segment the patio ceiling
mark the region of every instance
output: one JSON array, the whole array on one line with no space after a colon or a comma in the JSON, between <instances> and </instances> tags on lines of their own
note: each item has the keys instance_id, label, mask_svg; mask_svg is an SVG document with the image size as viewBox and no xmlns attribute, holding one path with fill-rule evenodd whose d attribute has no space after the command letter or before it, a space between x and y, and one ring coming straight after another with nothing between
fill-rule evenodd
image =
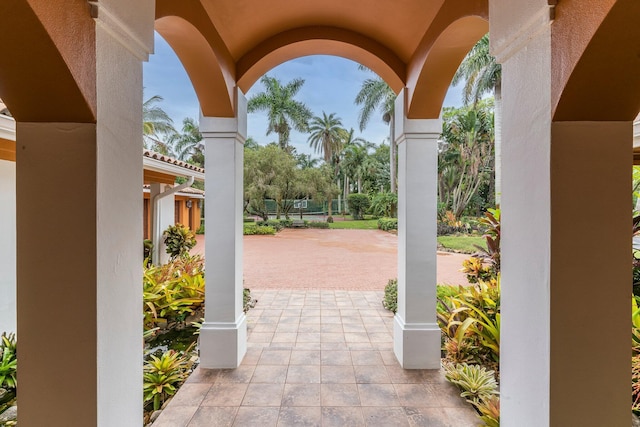
<instances>
[{"instance_id":1,"label":"patio ceiling","mask_svg":"<svg viewBox=\"0 0 640 427\"><path fill-rule=\"evenodd\" d=\"M397 92L408 86L410 117L430 118L439 115L441 104L452 77L464 56L478 39L488 31L488 0L405 0L401 2L374 2L362 0L297 1L294 8L287 0L264 1L260 0L204 0L185 2L158 0L156 6L156 29L175 50L191 78L205 116L232 117L234 112L233 90L236 85L245 93L264 74L282 62L306 55L327 54L348 58L369 67L379 75ZM221 97L220 93L227 93L229 97ZM419 102L413 99L414 95L420 98Z\"/></svg>"}]
</instances>

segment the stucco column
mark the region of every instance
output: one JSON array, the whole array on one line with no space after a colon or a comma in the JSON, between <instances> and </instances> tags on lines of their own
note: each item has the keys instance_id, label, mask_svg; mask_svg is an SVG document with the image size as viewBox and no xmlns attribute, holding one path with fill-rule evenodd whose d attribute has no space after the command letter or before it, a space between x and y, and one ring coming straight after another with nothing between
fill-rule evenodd
<instances>
[{"instance_id":1,"label":"stucco column","mask_svg":"<svg viewBox=\"0 0 640 427\"><path fill-rule=\"evenodd\" d=\"M247 344L247 332L246 319L243 309L243 226L242 221L243 201L243 154L247 125L246 97L238 90L236 105L236 118L228 118L200 117L200 128L205 144L205 202L206 206L205 213L206 288L205 301L205 320L200 332L200 356L201 366L205 368L235 368L240 364L246 352Z\"/></svg>"},{"instance_id":2,"label":"stucco column","mask_svg":"<svg viewBox=\"0 0 640 427\"><path fill-rule=\"evenodd\" d=\"M95 56L95 74L90 71L83 78L95 80L96 96L95 123L17 122L17 252L19 367L19 424L26 426L97 426L101 427L140 426L142 418L142 298L141 285L142 263L142 139L141 134L142 64L153 42L153 1L119 3L111 10L107 1L91 8L95 24L95 50L82 53ZM74 23L66 20L59 27L72 32ZM79 30L77 37L93 37ZM57 101L60 108L67 108L63 99ZM134 15L136 22L125 23Z\"/></svg>"},{"instance_id":3,"label":"stucco column","mask_svg":"<svg viewBox=\"0 0 640 427\"><path fill-rule=\"evenodd\" d=\"M630 366L629 309L631 294L631 204L632 122L552 122L553 69L562 65L553 61L554 49L562 49L562 44L554 42L547 3L506 0L492 3L492 48L503 68L502 227L501 424L507 427L622 426L630 424L629 397Z\"/></svg>"},{"instance_id":4,"label":"stucco column","mask_svg":"<svg viewBox=\"0 0 640 427\"><path fill-rule=\"evenodd\" d=\"M0 332L16 332L16 203L16 162L0 159L0 284Z\"/></svg>"},{"instance_id":5,"label":"stucco column","mask_svg":"<svg viewBox=\"0 0 640 427\"><path fill-rule=\"evenodd\" d=\"M175 196L172 194L164 197L154 204L154 197L172 188L172 185L159 183L150 183L150 207L151 229L151 239L153 243L153 264L160 265L169 261L169 255L166 251L166 246L162 237L162 233L170 226L175 225ZM159 221L157 229L155 227L155 221ZM156 217L156 207L160 210Z\"/></svg>"},{"instance_id":6,"label":"stucco column","mask_svg":"<svg viewBox=\"0 0 640 427\"><path fill-rule=\"evenodd\" d=\"M440 369L440 330L436 321L436 280L437 160L437 140L442 130L442 123L440 119L407 119L405 112L405 96L402 92L396 100L395 111L395 132L398 149L398 310L394 319L394 351L402 367L406 369Z\"/></svg>"}]
</instances>

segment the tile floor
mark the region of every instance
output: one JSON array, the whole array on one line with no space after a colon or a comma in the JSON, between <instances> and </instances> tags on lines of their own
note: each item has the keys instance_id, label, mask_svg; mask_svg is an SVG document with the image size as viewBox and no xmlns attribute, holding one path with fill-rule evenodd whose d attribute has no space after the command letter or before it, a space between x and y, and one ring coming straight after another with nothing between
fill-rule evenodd
<instances>
[{"instance_id":1,"label":"tile floor","mask_svg":"<svg viewBox=\"0 0 640 427\"><path fill-rule=\"evenodd\" d=\"M156 421L152 427L293 426L396 426L463 427L480 425L475 412L460 396L456 388L446 382L441 371L405 370L400 367L393 353L393 318L391 313L382 309L382 291L334 291L259 290L251 292L259 302L248 314L248 350L240 368L218 370L196 369Z\"/></svg>"}]
</instances>

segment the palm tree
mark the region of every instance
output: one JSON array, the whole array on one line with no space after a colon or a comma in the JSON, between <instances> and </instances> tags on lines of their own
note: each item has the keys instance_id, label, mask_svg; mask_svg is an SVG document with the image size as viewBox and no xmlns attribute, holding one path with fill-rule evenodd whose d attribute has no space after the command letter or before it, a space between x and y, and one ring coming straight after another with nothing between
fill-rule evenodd
<instances>
[{"instance_id":1,"label":"palm tree","mask_svg":"<svg viewBox=\"0 0 640 427\"><path fill-rule=\"evenodd\" d=\"M157 103L163 101L162 96L156 95L146 100L143 104L143 140L145 148L160 152L163 154L171 154L171 146L162 140L162 136L173 135L176 131L173 126L173 121L169 116Z\"/></svg>"},{"instance_id":2,"label":"palm tree","mask_svg":"<svg viewBox=\"0 0 640 427\"><path fill-rule=\"evenodd\" d=\"M308 154L301 153L294 156L296 160L297 166L301 169L311 169L317 167L320 159L314 158Z\"/></svg>"},{"instance_id":3,"label":"palm tree","mask_svg":"<svg viewBox=\"0 0 640 427\"><path fill-rule=\"evenodd\" d=\"M489 54L489 35L488 33L477 42L464 59L454 77L452 84L457 84L464 80L463 99L466 106L471 102L475 105L484 94L493 92L495 100L494 124L495 132L495 193L496 205L500 205L501 185L501 134L502 112L501 87L501 65L496 62L494 57Z\"/></svg>"},{"instance_id":4,"label":"palm tree","mask_svg":"<svg viewBox=\"0 0 640 427\"><path fill-rule=\"evenodd\" d=\"M494 139L493 118L491 113L479 108L465 108L454 111L454 116L444 122L442 136L444 143L439 155L438 169L439 175L439 201L452 211L456 218L460 218L480 185L486 178L487 171L491 170L491 164L493 159L491 151L494 145Z\"/></svg>"},{"instance_id":5,"label":"palm tree","mask_svg":"<svg viewBox=\"0 0 640 427\"><path fill-rule=\"evenodd\" d=\"M249 99L248 104L248 112L266 111L268 118L268 126L266 136L274 132L278 134L278 143L281 148L288 151L290 132L292 128L300 132L306 132L308 128L308 122L312 115L311 112L305 104L294 99L304 83L304 79L296 79L283 86L278 79L266 75L261 78L261 82L265 87L265 92L258 93Z\"/></svg>"},{"instance_id":6,"label":"palm tree","mask_svg":"<svg viewBox=\"0 0 640 427\"><path fill-rule=\"evenodd\" d=\"M174 148L179 159L186 161L190 161L203 167L204 159L202 145L202 137L195 119L187 117L183 119L183 125L180 133L175 133L169 138L169 142Z\"/></svg>"},{"instance_id":7,"label":"palm tree","mask_svg":"<svg viewBox=\"0 0 640 427\"><path fill-rule=\"evenodd\" d=\"M342 150L343 141L342 139L343 131L341 119L333 113L327 115L323 110L322 117L316 116L312 118L309 128L310 135L308 139L310 146L317 152L322 154L326 163L330 163L334 156Z\"/></svg>"},{"instance_id":8,"label":"palm tree","mask_svg":"<svg viewBox=\"0 0 640 427\"><path fill-rule=\"evenodd\" d=\"M396 95L386 82L379 77L367 79L363 82L360 90L356 96L355 101L355 105L362 105L359 115L359 124L361 132L365 128L372 115L376 110L380 112L382 120L390 126L390 162L391 192L396 193L396 161L397 153L393 131L393 118ZM366 70L366 67L360 66L360 69Z\"/></svg>"}]
</instances>

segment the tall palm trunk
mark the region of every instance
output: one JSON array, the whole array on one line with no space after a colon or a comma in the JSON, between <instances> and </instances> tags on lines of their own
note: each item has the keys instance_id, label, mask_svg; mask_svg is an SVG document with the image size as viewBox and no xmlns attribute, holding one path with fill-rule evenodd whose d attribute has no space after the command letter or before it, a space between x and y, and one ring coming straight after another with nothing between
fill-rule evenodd
<instances>
[{"instance_id":1,"label":"tall palm trunk","mask_svg":"<svg viewBox=\"0 0 640 427\"><path fill-rule=\"evenodd\" d=\"M397 147L395 141L394 123L395 119L393 114L390 114L389 127L390 125L390 192L395 194L397 191L397 186L396 182L397 174L396 170L397 158Z\"/></svg>"},{"instance_id":2,"label":"tall palm trunk","mask_svg":"<svg viewBox=\"0 0 640 427\"><path fill-rule=\"evenodd\" d=\"M501 85L500 79L495 86L495 91L494 96L495 100L494 119L494 140L495 162L494 166L495 168L495 199L496 207L499 207L501 202L501 164L502 158L501 154L502 148L502 137L501 133L502 123L502 108Z\"/></svg>"}]
</instances>

